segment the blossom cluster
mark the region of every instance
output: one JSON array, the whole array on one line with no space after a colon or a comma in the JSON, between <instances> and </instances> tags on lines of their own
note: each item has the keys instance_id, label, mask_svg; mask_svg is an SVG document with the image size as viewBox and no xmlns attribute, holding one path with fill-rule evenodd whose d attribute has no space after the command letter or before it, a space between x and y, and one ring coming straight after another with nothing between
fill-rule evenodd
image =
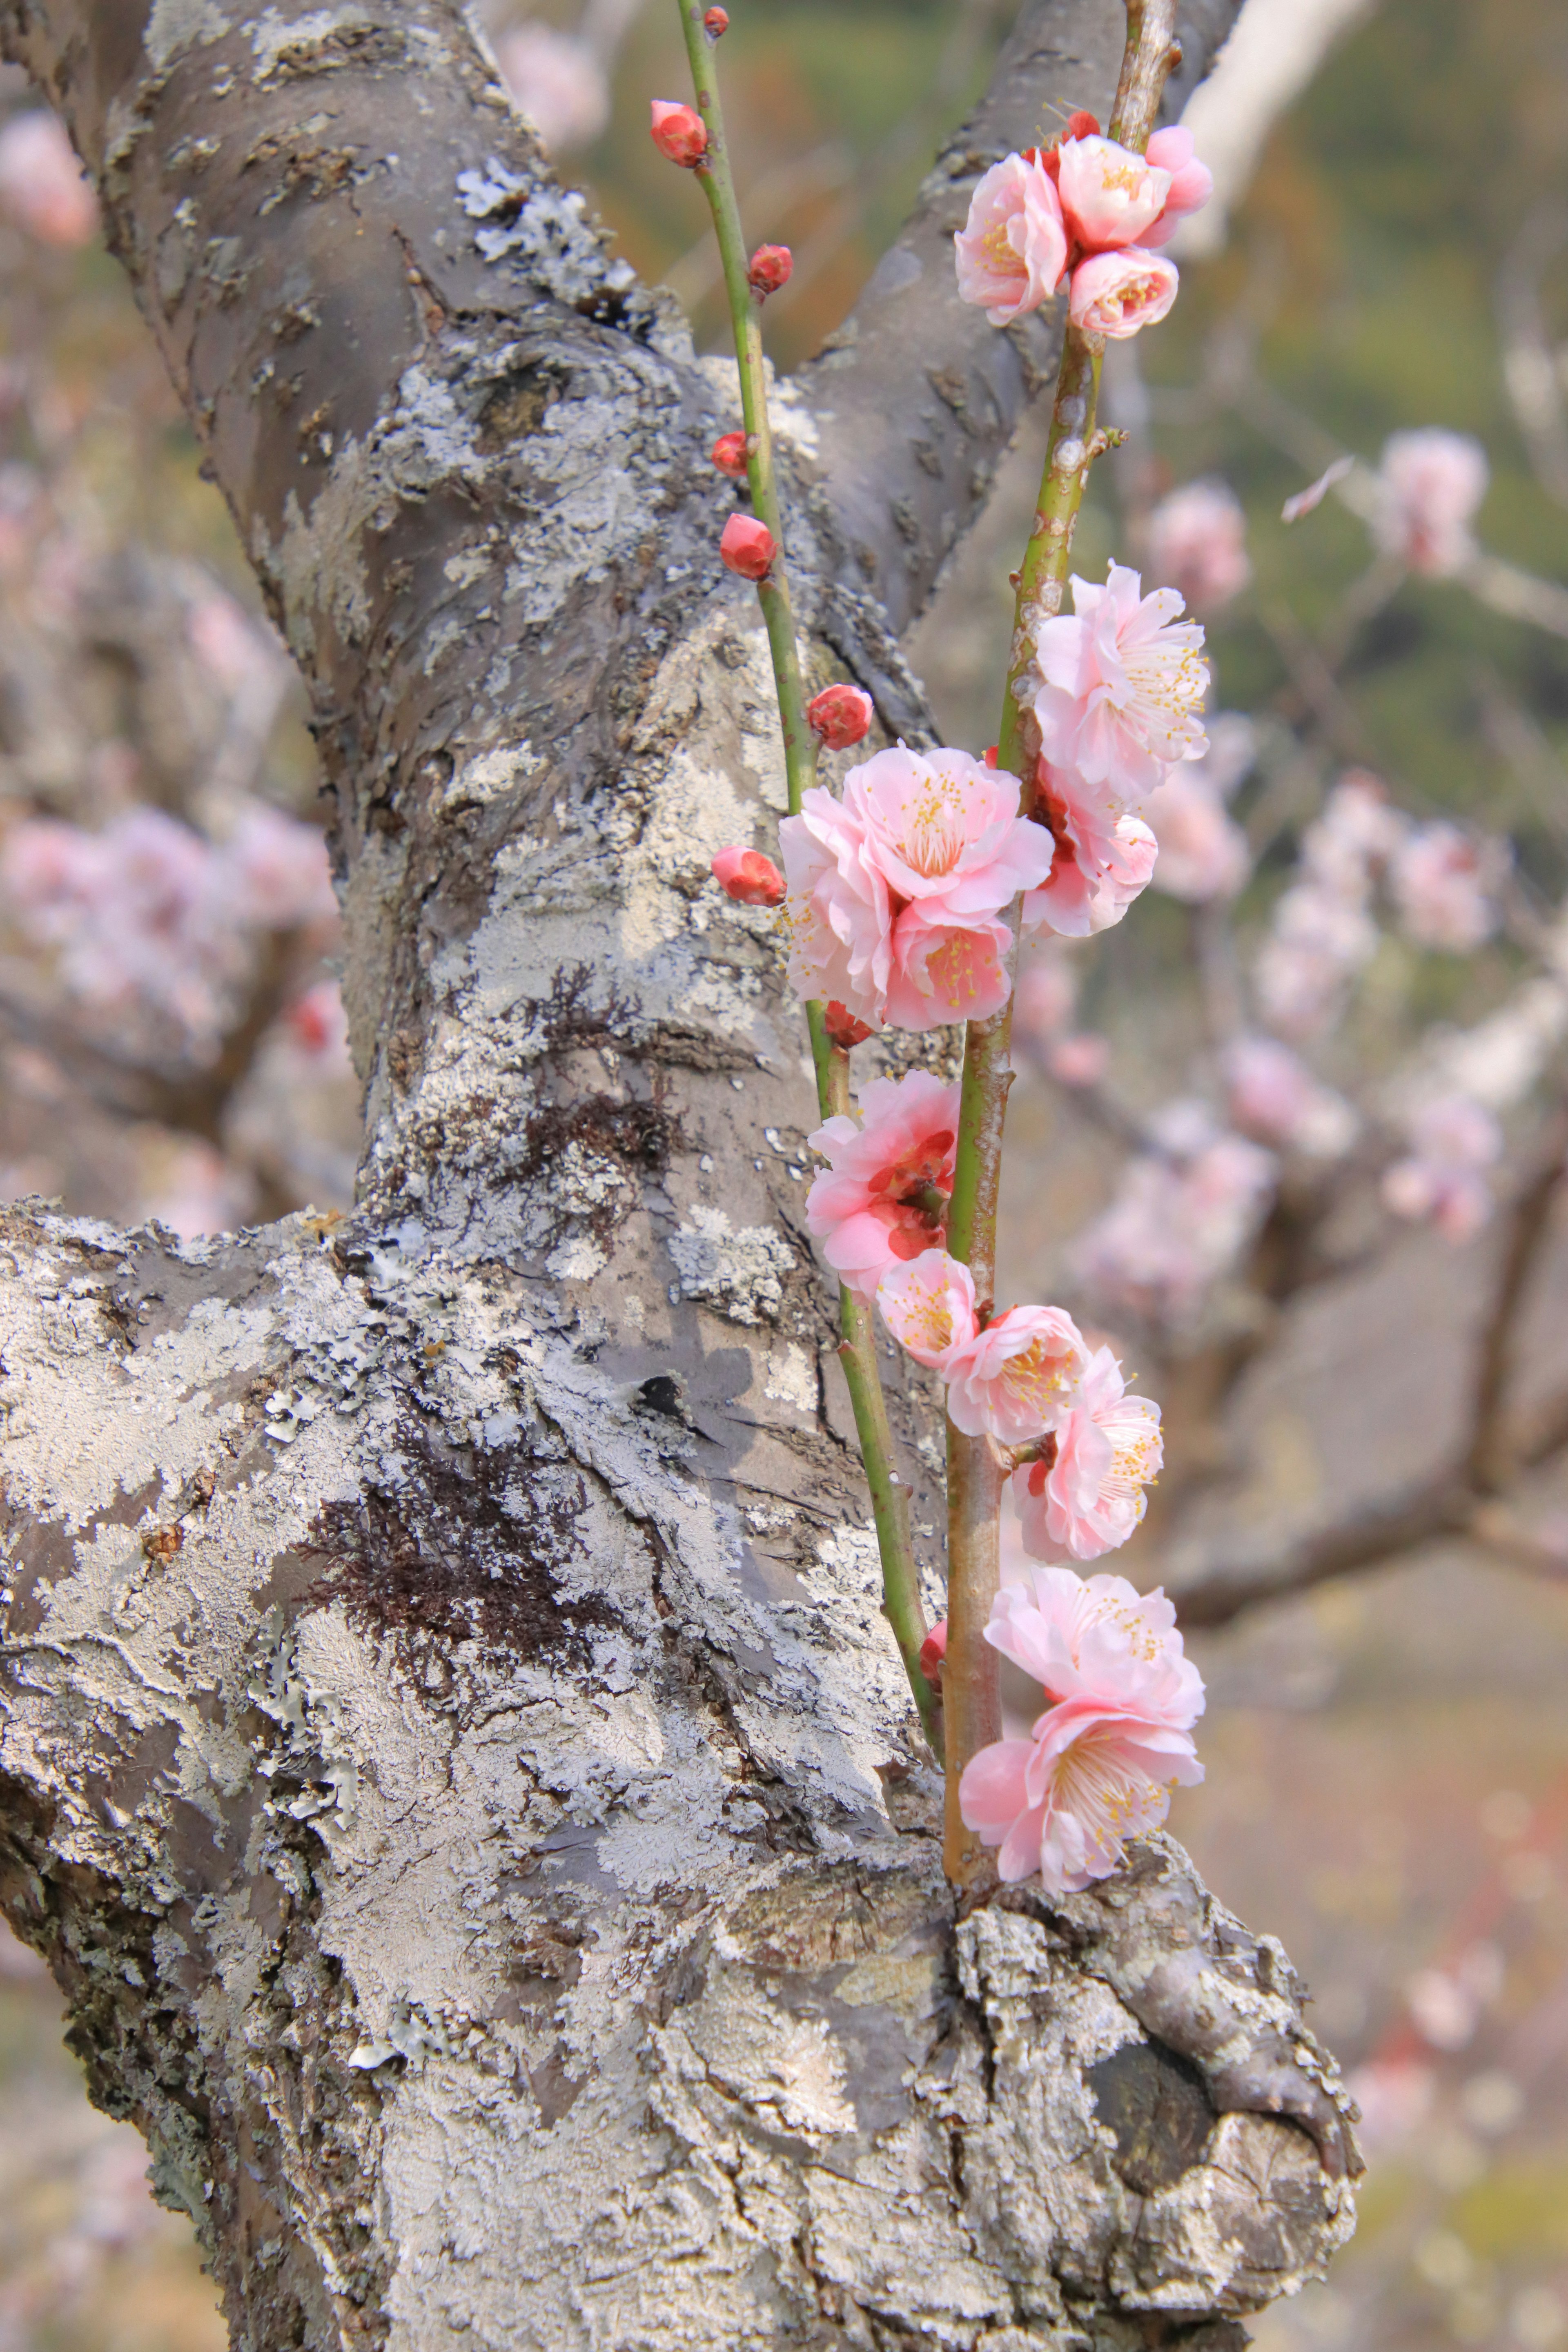
<instances>
[{"instance_id":1,"label":"blossom cluster","mask_svg":"<svg viewBox=\"0 0 1568 2352\"><path fill-rule=\"evenodd\" d=\"M1069 318L1083 331L1123 340L1168 313L1178 289L1177 271L1156 248L1169 239L1180 217L1201 207L1213 191L1212 174L1194 157L1193 133L1178 126L1155 132L1142 155L1100 134L1097 118L1082 110L1070 116L1066 137L1048 150L1010 154L984 173L973 193L965 226L955 237L960 295L985 310L992 324L1004 327L1040 307L1068 279Z\"/></svg>"}]
</instances>

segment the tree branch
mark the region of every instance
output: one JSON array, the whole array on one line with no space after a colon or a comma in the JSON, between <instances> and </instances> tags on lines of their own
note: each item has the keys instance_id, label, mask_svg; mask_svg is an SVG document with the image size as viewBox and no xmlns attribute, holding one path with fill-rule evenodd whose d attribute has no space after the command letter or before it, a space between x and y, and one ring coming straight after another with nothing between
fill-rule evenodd
<instances>
[{"instance_id":1,"label":"tree branch","mask_svg":"<svg viewBox=\"0 0 1568 2352\"><path fill-rule=\"evenodd\" d=\"M1027 397L1053 375L1060 359L1062 305L1001 332L958 299L951 247L977 178L1005 152L1051 138L1066 112L1083 106L1108 119L1123 49L1123 11L1110 0L1028 0L980 104L941 152L896 242L883 257L854 311L795 380L819 424L816 517L837 550L837 577L847 589L872 588L900 634L921 614L943 565L983 509L996 467L1010 444ZM1173 119L1211 63L1238 12L1240 0L1189 0L1177 16L1184 64L1167 89L1166 119Z\"/></svg>"}]
</instances>

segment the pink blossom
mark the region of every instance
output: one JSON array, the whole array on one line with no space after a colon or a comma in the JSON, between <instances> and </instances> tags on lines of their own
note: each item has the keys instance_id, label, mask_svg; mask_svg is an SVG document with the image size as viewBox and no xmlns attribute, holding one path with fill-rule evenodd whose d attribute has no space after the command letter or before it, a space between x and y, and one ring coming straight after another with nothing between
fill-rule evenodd
<instances>
[{"instance_id":1,"label":"pink blossom","mask_svg":"<svg viewBox=\"0 0 1568 2352\"><path fill-rule=\"evenodd\" d=\"M1177 623L1184 601L1175 590L1161 589L1142 597L1139 574L1112 562L1103 588L1073 576L1074 614L1050 617L1038 629L1036 656L1042 680L1034 706L1041 733L1043 756L1053 769L1075 772L1085 786L1100 785L1121 801L1137 800L1160 782L1171 763L1202 754L1208 746L1200 716L1209 680L1200 625Z\"/></svg>"},{"instance_id":2,"label":"pink blossom","mask_svg":"<svg viewBox=\"0 0 1568 2352\"><path fill-rule=\"evenodd\" d=\"M710 870L729 897L739 903L773 908L782 904L787 892L784 877L772 859L753 849L731 846L720 850L710 861Z\"/></svg>"},{"instance_id":3,"label":"pink blossom","mask_svg":"<svg viewBox=\"0 0 1568 2352\"><path fill-rule=\"evenodd\" d=\"M760 300L783 289L793 273L793 257L789 248L782 246L765 244L756 248L748 264L748 283L753 295Z\"/></svg>"},{"instance_id":4,"label":"pink blossom","mask_svg":"<svg viewBox=\"0 0 1568 2352\"><path fill-rule=\"evenodd\" d=\"M243 811L231 835L217 853L214 880L216 890L237 919L253 929L279 929L335 923L339 913L325 843L321 833L261 803L252 802Z\"/></svg>"},{"instance_id":5,"label":"pink blossom","mask_svg":"<svg viewBox=\"0 0 1568 2352\"><path fill-rule=\"evenodd\" d=\"M282 1018L289 1045L303 1063L321 1071L346 1076L352 1070L346 1016L339 983L331 978L321 980L290 1004Z\"/></svg>"},{"instance_id":6,"label":"pink blossom","mask_svg":"<svg viewBox=\"0 0 1568 2352\"><path fill-rule=\"evenodd\" d=\"M1009 992L1004 961L1012 936L996 913L1047 873L1053 848L1048 833L1018 816L1018 782L952 750L914 754L900 744L848 771L840 801L819 786L806 792L800 814L784 821L780 835L790 893L791 981L800 996L832 998L868 1023L921 1030L997 1009Z\"/></svg>"},{"instance_id":7,"label":"pink blossom","mask_svg":"<svg viewBox=\"0 0 1568 2352\"><path fill-rule=\"evenodd\" d=\"M726 567L742 577L755 582L765 578L779 550L767 527L756 517L739 513L731 516L724 527L720 542L720 555Z\"/></svg>"},{"instance_id":8,"label":"pink blossom","mask_svg":"<svg viewBox=\"0 0 1568 2352\"><path fill-rule=\"evenodd\" d=\"M716 469L731 478L743 479L748 472L747 436L743 432L734 431L720 436L711 447L710 459Z\"/></svg>"},{"instance_id":9,"label":"pink blossom","mask_svg":"<svg viewBox=\"0 0 1568 2352\"><path fill-rule=\"evenodd\" d=\"M1067 262L1067 237L1057 188L1038 160L1012 153L985 173L973 192L964 229L955 236L958 289L962 300L985 309L990 324L1001 327L1038 308L1054 292Z\"/></svg>"},{"instance_id":10,"label":"pink blossom","mask_svg":"<svg viewBox=\"0 0 1568 2352\"><path fill-rule=\"evenodd\" d=\"M1147 1719L1187 1732L1205 1711L1205 1688L1197 1667L1186 1658L1173 1604L1161 1589L1142 1595L1124 1577L1100 1572L1086 1578L1068 1567L1057 1564L1027 1567L1002 1580L984 1638L1036 1685L1035 1701L1089 1701L1134 1708Z\"/></svg>"},{"instance_id":11,"label":"pink blossom","mask_svg":"<svg viewBox=\"0 0 1568 2352\"><path fill-rule=\"evenodd\" d=\"M1158 847L1153 832L1142 819L1107 807L1103 793L1084 786L1075 775L1047 769L1042 761L1039 796L1050 825L1055 846L1051 869L1043 886L1026 898L1022 918L1026 932L1042 924L1059 935L1077 938L1096 934L1116 924L1147 885L1154 870Z\"/></svg>"},{"instance_id":12,"label":"pink blossom","mask_svg":"<svg viewBox=\"0 0 1568 2352\"><path fill-rule=\"evenodd\" d=\"M707 151L707 131L700 117L694 109L686 103L653 100L650 109L650 131L655 142L666 158L685 168L694 168L702 162Z\"/></svg>"},{"instance_id":13,"label":"pink blossom","mask_svg":"<svg viewBox=\"0 0 1568 2352\"><path fill-rule=\"evenodd\" d=\"M1378 545L1415 572L1431 576L1448 576L1463 570L1476 551L1469 525L1487 491L1489 469L1484 448L1473 437L1436 427L1394 434L1384 445L1377 482L1379 501L1373 526Z\"/></svg>"},{"instance_id":14,"label":"pink blossom","mask_svg":"<svg viewBox=\"0 0 1568 2352\"><path fill-rule=\"evenodd\" d=\"M1402 1218L1432 1223L1456 1246L1470 1239L1487 1223L1496 1203L1483 1172L1501 1156L1503 1138L1493 1114L1470 1097L1452 1093L1432 1100L1417 1110L1408 1121L1409 1154L1388 1167L1383 1181L1383 1196L1388 1208Z\"/></svg>"},{"instance_id":15,"label":"pink blossom","mask_svg":"<svg viewBox=\"0 0 1568 2352\"><path fill-rule=\"evenodd\" d=\"M1051 1428L1072 1402L1088 1351L1077 1326L1062 1308L1025 1306L1005 1310L982 1329L976 1317L973 1282L967 1268L940 1250L931 1250L883 1276L877 1302L889 1330L916 1360L937 1370L947 1383L947 1410L954 1425L968 1435L988 1433L1008 1444L1027 1443Z\"/></svg>"},{"instance_id":16,"label":"pink blossom","mask_svg":"<svg viewBox=\"0 0 1568 2352\"><path fill-rule=\"evenodd\" d=\"M1324 1159L1341 1156L1353 1139L1357 1124L1355 1114L1342 1097L1320 1084L1298 1055L1277 1039L1244 1034L1227 1045L1222 1060L1229 1114L1236 1126L1265 1144Z\"/></svg>"},{"instance_id":17,"label":"pink blossom","mask_svg":"<svg viewBox=\"0 0 1568 2352\"><path fill-rule=\"evenodd\" d=\"M1047 1069L1058 1083L1075 1089L1097 1086L1110 1066L1110 1051L1109 1040L1098 1034L1086 1032L1055 1040L1048 1045L1045 1058Z\"/></svg>"},{"instance_id":18,"label":"pink blossom","mask_svg":"<svg viewBox=\"0 0 1568 2352\"><path fill-rule=\"evenodd\" d=\"M1407 830L1406 819L1393 806L1380 780L1364 770L1347 770L1329 795L1321 816L1308 829L1302 839L1302 868L1314 884L1342 897L1347 903L1364 906L1375 878L1399 849Z\"/></svg>"},{"instance_id":19,"label":"pink blossom","mask_svg":"<svg viewBox=\"0 0 1568 2352\"><path fill-rule=\"evenodd\" d=\"M554 153L592 144L606 128L610 118L610 91L605 74L592 48L583 41L536 20L528 22L495 38L495 55L504 81L520 109L531 120L544 145Z\"/></svg>"},{"instance_id":20,"label":"pink blossom","mask_svg":"<svg viewBox=\"0 0 1568 2352\"><path fill-rule=\"evenodd\" d=\"M1338 1012L1348 980L1371 959L1377 944L1377 929L1361 907L1318 885L1303 881L1285 892L1274 909L1270 930L1259 948L1252 974L1258 1004L1266 1019L1288 1036L1305 1037L1324 1029Z\"/></svg>"},{"instance_id":21,"label":"pink blossom","mask_svg":"<svg viewBox=\"0 0 1568 2352\"><path fill-rule=\"evenodd\" d=\"M1194 905L1234 897L1247 882L1251 862L1246 835L1227 814L1222 799L1198 761L1177 766L1150 797L1145 814L1158 843L1158 857L1152 878L1154 887L1165 894Z\"/></svg>"},{"instance_id":22,"label":"pink blossom","mask_svg":"<svg viewBox=\"0 0 1568 2352\"><path fill-rule=\"evenodd\" d=\"M1148 162L1171 174L1171 184L1163 212L1154 225L1142 232L1138 242L1146 249L1159 247L1168 241L1181 219L1202 208L1213 194L1214 180L1209 168L1195 158L1194 134L1181 124L1156 131L1149 140L1146 152Z\"/></svg>"},{"instance_id":23,"label":"pink blossom","mask_svg":"<svg viewBox=\"0 0 1568 2352\"><path fill-rule=\"evenodd\" d=\"M941 1246L944 1234L942 1212L928 1200L932 1189L945 1196L951 1191L959 1114L960 1084L946 1085L928 1072L913 1071L899 1080L876 1079L858 1089L861 1119L833 1117L807 1139L812 1148L828 1159L830 1169L816 1177L805 1202L808 1228L824 1244L824 1256L847 1286L869 1302L882 1276L893 1265Z\"/></svg>"},{"instance_id":24,"label":"pink blossom","mask_svg":"<svg viewBox=\"0 0 1568 2352\"><path fill-rule=\"evenodd\" d=\"M1194 1106L1194 1133L1172 1139L1167 1149L1138 1155L1127 1163L1110 1207L1079 1235L1072 1255L1079 1278L1110 1303L1158 1319L1181 1323L1199 1308L1212 1283L1229 1271L1266 1212L1276 1186L1276 1164L1271 1155L1237 1134L1215 1132L1205 1110Z\"/></svg>"},{"instance_id":25,"label":"pink blossom","mask_svg":"<svg viewBox=\"0 0 1568 2352\"><path fill-rule=\"evenodd\" d=\"M1092 135L1062 140L1058 149L1057 185L1067 230L1087 254L1134 245L1162 215L1173 184L1172 173L1107 137Z\"/></svg>"},{"instance_id":26,"label":"pink blossom","mask_svg":"<svg viewBox=\"0 0 1568 2352\"><path fill-rule=\"evenodd\" d=\"M1210 614L1232 600L1251 583L1252 567L1246 547L1246 513L1229 488L1215 478L1191 482L1172 492L1154 508L1149 520L1149 569L1153 578L1180 591L1194 614Z\"/></svg>"},{"instance_id":27,"label":"pink blossom","mask_svg":"<svg viewBox=\"0 0 1568 2352\"><path fill-rule=\"evenodd\" d=\"M1040 1716L1031 1738L1002 1740L982 1748L965 1768L959 1787L963 1822L998 1853L997 1872L1005 1884L1039 1873L1047 1892L1079 1891L1116 1869L1127 1840L1161 1825L1168 1814L1171 1785L1192 1785L1203 1778L1190 1733L1170 1728L1113 1704L1079 1698L1059 1703Z\"/></svg>"},{"instance_id":28,"label":"pink blossom","mask_svg":"<svg viewBox=\"0 0 1568 2352\"><path fill-rule=\"evenodd\" d=\"M1014 1031L1041 1045L1065 1030L1073 1013L1078 993L1077 976L1065 953L1048 941L1034 952L1019 974L1015 992Z\"/></svg>"},{"instance_id":29,"label":"pink blossom","mask_svg":"<svg viewBox=\"0 0 1568 2352\"><path fill-rule=\"evenodd\" d=\"M281 646L264 624L252 618L233 597L216 591L191 604L186 614L186 633L198 657L230 695L258 687L270 690L279 680L286 658Z\"/></svg>"},{"instance_id":30,"label":"pink blossom","mask_svg":"<svg viewBox=\"0 0 1568 2352\"><path fill-rule=\"evenodd\" d=\"M12 116L0 130L0 203L21 226L45 244L76 248L88 243L98 230L98 202L58 119L47 110L32 110Z\"/></svg>"},{"instance_id":31,"label":"pink blossom","mask_svg":"<svg viewBox=\"0 0 1568 2352\"><path fill-rule=\"evenodd\" d=\"M1391 890L1407 936L1422 946L1461 953L1474 951L1491 935L1498 919L1493 896L1506 855L1500 844L1479 841L1447 821L1437 821L1412 831L1394 854L1388 871Z\"/></svg>"},{"instance_id":32,"label":"pink blossom","mask_svg":"<svg viewBox=\"0 0 1568 2352\"><path fill-rule=\"evenodd\" d=\"M868 734L875 715L871 696L863 690L837 681L817 693L806 705L807 720L826 749L840 750L852 747Z\"/></svg>"},{"instance_id":33,"label":"pink blossom","mask_svg":"<svg viewBox=\"0 0 1568 2352\"><path fill-rule=\"evenodd\" d=\"M1057 1428L1055 1459L1025 1465L1014 1474L1014 1491L1026 1551L1037 1560L1092 1559L1126 1542L1142 1518L1146 1506L1143 1487L1157 1475L1163 1458L1159 1407L1144 1397L1127 1396L1120 1366L1109 1348L1102 1348L1090 1358L1081 1378L1078 1398Z\"/></svg>"},{"instance_id":34,"label":"pink blossom","mask_svg":"<svg viewBox=\"0 0 1568 2352\"><path fill-rule=\"evenodd\" d=\"M1071 320L1082 332L1124 341L1169 314L1180 286L1176 267L1160 255L1133 247L1118 251L1097 253L1079 264L1071 275L1068 306Z\"/></svg>"}]
</instances>

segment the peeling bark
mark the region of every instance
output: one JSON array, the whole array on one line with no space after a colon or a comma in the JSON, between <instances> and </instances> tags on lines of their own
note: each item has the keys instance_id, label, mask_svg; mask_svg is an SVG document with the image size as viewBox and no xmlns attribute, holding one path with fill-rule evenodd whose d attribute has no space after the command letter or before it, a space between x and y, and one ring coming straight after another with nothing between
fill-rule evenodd
<instances>
[{"instance_id":1,"label":"peeling bark","mask_svg":"<svg viewBox=\"0 0 1568 2352\"><path fill-rule=\"evenodd\" d=\"M769 918L722 898L707 862L783 804L782 758L754 605L711 562L730 493L706 463L726 386L558 187L449 6L361 0L245 9L223 0L9 0L0 27L64 113L103 191L112 233L314 698L349 929L345 989L368 1107L361 1208L199 1246L18 1210L0 1226L8 1552L0 1818L6 1911L57 1969L96 2096L148 2133L160 2193L194 2215L241 2347L1024 2347L1236 2342L1235 2317L1311 2274L1349 2231L1354 2158L1336 2076L1303 2028L1286 1962L1212 1905L1175 1847L1153 1839L1110 1886L1052 1907L1025 1895L956 1921L940 1870L939 1797L888 1629L824 1291L803 1232L810 1076ZM888 613L844 585L804 495L795 558L816 682L846 660L907 733L920 712ZM941 1456L931 1393L892 1366L894 1426L934 1599ZM821 454L821 419L786 392L780 411L804 489Z\"/></svg>"}]
</instances>

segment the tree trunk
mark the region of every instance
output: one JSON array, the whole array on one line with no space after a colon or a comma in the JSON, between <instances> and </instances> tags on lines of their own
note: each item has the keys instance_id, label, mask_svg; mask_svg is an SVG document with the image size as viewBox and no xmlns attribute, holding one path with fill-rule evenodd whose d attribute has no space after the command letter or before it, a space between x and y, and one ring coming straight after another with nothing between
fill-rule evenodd
<instances>
[{"instance_id":1,"label":"tree trunk","mask_svg":"<svg viewBox=\"0 0 1568 2352\"><path fill-rule=\"evenodd\" d=\"M1356 2159L1336 2074L1306 2032L1284 1955L1212 1904L1173 1843L1150 1839L1115 1881L1058 1904L1021 1891L957 1921L940 1871L940 1797L888 1631L825 1291L803 1232L810 1075L771 919L721 898L707 861L783 801L778 733L754 603L713 561L731 492L707 465L724 381L605 246L498 91L457 10L437 1L8 0L0 29L63 112L103 192L111 232L315 701L348 929L344 986L368 1106L361 1207L200 1245L19 1209L3 1220L9 1560L0 1812L7 1913L56 1969L96 2097L148 2134L159 2194L191 2211L221 2284L236 2345L645 2352L773 2347L1230 2344L1234 2316L1300 2283L1349 2232ZM796 563L813 670L847 661L906 732L921 710L886 611L852 582L826 484L837 462L831 370L783 411L798 457ZM891 1402L931 1577L941 1492L931 1396L906 1387ZM962 530L1012 428L1005 394L959 405L931 400L970 455ZM941 555L913 525L888 602L918 607ZM1026 12L1030 26L1121 16L1109 1ZM975 368L1024 364L970 317ZM925 201L962 212L968 182L948 169ZM1056 58L1051 93L1104 103ZM865 461L895 486L905 444Z\"/></svg>"}]
</instances>

